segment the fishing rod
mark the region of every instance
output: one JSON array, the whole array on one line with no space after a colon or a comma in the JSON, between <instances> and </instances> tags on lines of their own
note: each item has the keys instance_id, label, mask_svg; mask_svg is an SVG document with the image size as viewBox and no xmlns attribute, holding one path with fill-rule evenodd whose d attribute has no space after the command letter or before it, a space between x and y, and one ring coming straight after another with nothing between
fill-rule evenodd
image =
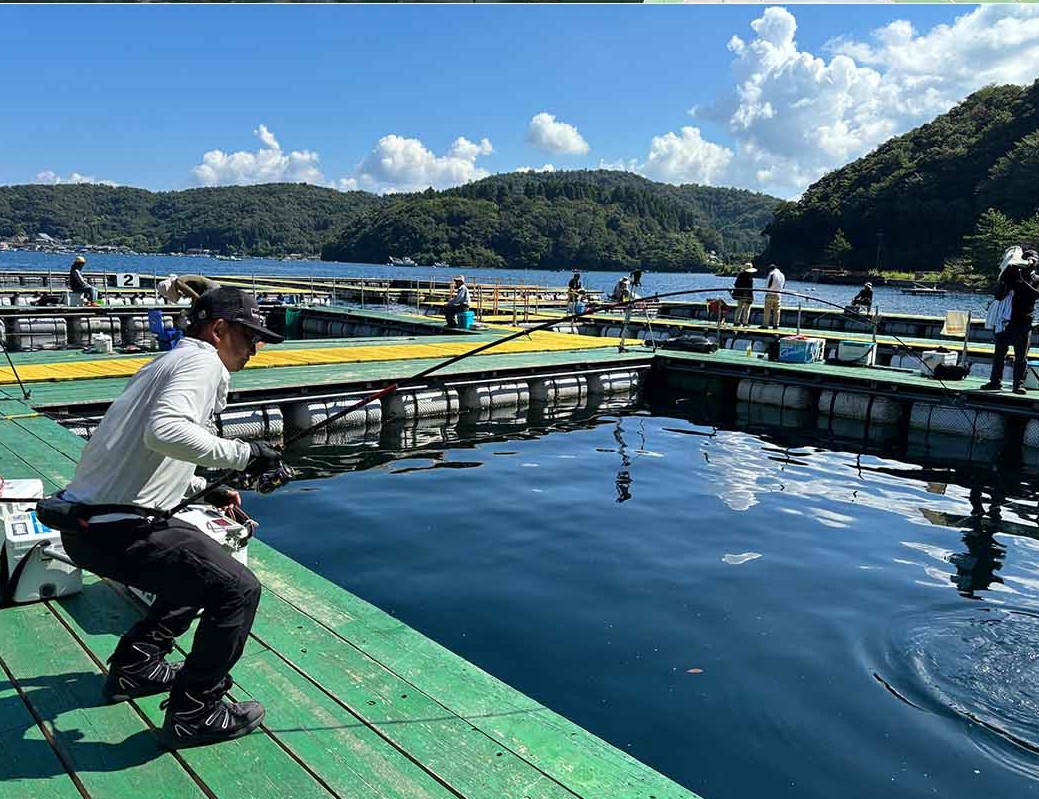
<instances>
[{"instance_id":1,"label":"fishing rod","mask_svg":"<svg viewBox=\"0 0 1039 799\"><path fill-rule=\"evenodd\" d=\"M0 342L0 348L2 348L15 378L23 394L23 399L27 401L31 398L31 390L27 390L24 385L13 362L6 344Z\"/></svg>"},{"instance_id":2,"label":"fishing rod","mask_svg":"<svg viewBox=\"0 0 1039 799\"><path fill-rule=\"evenodd\" d=\"M284 440L284 448L325 428L347 415L406 386L419 383L429 376L463 360L480 354L522 337L528 337L533 333L605 311L626 309L629 320L631 307L636 304L654 302L667 298L700 294L727 292L729 287L708 287L661 292L642 297L632 296L626 299L607 303L543 322L482 344L471 349L438 362L409 377L367 394L353 403L320 421L298 431ZM225 485L242 470L227 470L219 475L203 489L188 497L172 508L160 514L160 518L168 518L217 488ZM880 330L881 321L833 302L792 291L782 290L773 293L814 301L840 309L846 316L872 326L875 332ZM292 478L292 471L284 467L257 478L257 489L262 493L269 493ZM895 334L886 333L908 352L909 346ZM952 396L952 392L940 378L936 378L947 394ZM933 376L933 368L924 363ZM619 351L624 351L622 338Z\"/></svg>"}]
</instances>

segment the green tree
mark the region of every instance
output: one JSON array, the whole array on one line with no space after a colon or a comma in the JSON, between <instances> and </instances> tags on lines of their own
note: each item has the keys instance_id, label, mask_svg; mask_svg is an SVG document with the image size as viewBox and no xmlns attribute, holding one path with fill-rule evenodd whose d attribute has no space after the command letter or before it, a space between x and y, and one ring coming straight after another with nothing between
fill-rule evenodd
<instances>
[{"instance_id":1,"label":"green tree","mask_svg":"<svg viewBox=\"0 0 1039 799\"><path fill-rule=\"evenodd\" d=\"M1016 243L1019 233L1016 225L1003 212L990 208L982 213L972 233L965 237L965 256L975 273L993 279L997 277L998 267L1006 248Z\"/></svg>"},{"instance_id":2,"label":"green tree","mask_svg":"<svg viewBox=\"0 0 1039 799\"><path fill-rule=\"evenodd\" d=\"M826 248L826 255L829 260L836 263L839 268L842 264L842 261L846 254L852 250L852 246L841 229L838 229L830 242Z\"/></svg>"}]
</instances>

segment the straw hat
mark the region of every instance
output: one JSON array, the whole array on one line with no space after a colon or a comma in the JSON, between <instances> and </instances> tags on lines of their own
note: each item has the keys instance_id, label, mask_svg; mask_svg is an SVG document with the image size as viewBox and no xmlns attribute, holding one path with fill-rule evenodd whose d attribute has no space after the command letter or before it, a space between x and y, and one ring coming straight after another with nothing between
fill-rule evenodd
<instances>
[{"instance_id":1,"label":"straw hat","mask_svg":"<svg viewBox=\"0 0 1039 799\"><path fill-rule=\"evenodd\" d=\"M81 256L77 256L72 263L77 264L82 264L86 263L86 261L85 257Z\"/></svg>"},{"instance_id":2,"label":"straw hat","mask_svg":"<svg viewBox=\"0 0 1039 799\"><path fill-rule=\"evenodd\" d=\"M465 283L465 279L464 276L459 274L459 275L454 276L453 281Z\"/></svg>"},{"instance_id":3,"label":"straw hat","mask_svg":"<svg viewBox=\"0 0 1039 799\"><path fill-rule=\"evenodd\" d=\"M865 282L864 285L864 287L872 289L872 283L870 282Z\"/></svg>"},{"instance_id":4,"label":"straw hat","mask_svg":"<svg viewBox=\"0 0 1039 799\"><path fill-rule=\"evenodd\" d=\"M756 273L757 269L753 265L751 262L746 262L743 266L743 271L750 273Z\"/></svg>"}]
</instances>

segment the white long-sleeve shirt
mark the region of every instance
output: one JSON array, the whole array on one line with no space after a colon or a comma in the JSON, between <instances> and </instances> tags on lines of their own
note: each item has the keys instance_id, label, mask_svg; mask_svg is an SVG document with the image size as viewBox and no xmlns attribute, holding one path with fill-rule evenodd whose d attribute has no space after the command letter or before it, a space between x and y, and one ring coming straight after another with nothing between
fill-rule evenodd
<instances>
[{"instance_id":1,"label":"white long-sleeve shirt","mask_svg":"<svg viewBox=\"0 0 1039 799\"><path fill-rule=\"evenodd\" d=\"M84 450L74 476L65 493L70 501L91 504L126 504L165 510L178 504L189 491L199 491L205 482L194 476L195 464L213 468L243 469L249 461L251 451L246 441L222 439L206 428L213 414L225 408L230 376L212 344L186 337L171 351L155 359L135 374L120 397L111 405Z\"/></svg>"},{"instance_id":2,"label":"white long-sleeve shirt","mask_svg":"<svg viewBox=\"0 0 1039 799\"><path fill-rule=\"evenodd\" d=\"M453 298L447 303L452 306L469 305L470 303L470 292L468 287L463 283L458 288Z\"/></svg>"},{"instance_id":3,"label":"white long-sleeve shirt","mask_svg":"<svg viewBox=\"0 0 1039 799\"><path fill-rule=\"evenodd\" d=\"M778 296L778 292L784 291L785 285L785 275L778 268L774 268L769 272L766 287L767 292Z\"/></svg>"}]
</instances>

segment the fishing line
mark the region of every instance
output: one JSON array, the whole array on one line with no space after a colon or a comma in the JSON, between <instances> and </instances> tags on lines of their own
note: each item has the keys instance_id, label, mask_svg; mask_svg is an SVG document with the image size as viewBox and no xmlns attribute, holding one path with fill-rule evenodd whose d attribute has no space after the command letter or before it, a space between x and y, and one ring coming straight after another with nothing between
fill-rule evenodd
<instances>
[{"instance_id":1,"label":"fishing line","mask_svg":"<svg viewBox=\"0 0 1039 799\"><path fill-rule=\"evenodd\" d=\"M522 337L528 337L533 333L604 311L626 309L629 315L632 304L657 302L665 298L701 294L727 292L729 287L709 287L661 292L652 295L607 303L542 322L477 346L467 351L440 361L404 379L367 394L355 402L320 421L298 431L284 440L283 446L287 447L304 437L324 429L345 416L406 386L420 383L427 377L461 361L480 354ZM227 470L218 476L203 489L188 497L172 508L160 514L160 518L168 518L199 500L208 493L229 481L242 470ZM793 291L782 290L774 293L819 302L839 309L848 317L868 324L877 332L881 331L880 321L832 302ZM966 418L973 423L949 387L939 378L935 378L952 400L950 404L959 408ZM911 347L895 334L885 333L909 352ZM924 363L933 378L934 368ZM276 483L270 491L282 483Z\"/></svg>"}]
</instances>

